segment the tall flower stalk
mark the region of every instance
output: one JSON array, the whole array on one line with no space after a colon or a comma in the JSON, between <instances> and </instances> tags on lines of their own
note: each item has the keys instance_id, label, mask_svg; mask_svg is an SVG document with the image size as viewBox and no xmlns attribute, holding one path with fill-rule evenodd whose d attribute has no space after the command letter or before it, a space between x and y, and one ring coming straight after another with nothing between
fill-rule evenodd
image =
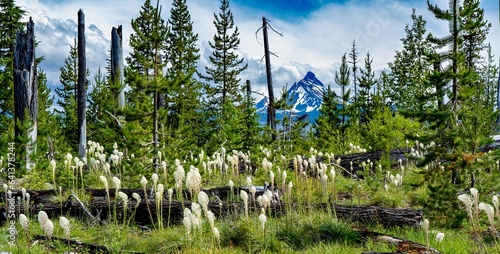
<instances>
[{"instance_id":1,"label":"tall flower stalk","mask_svg":"<svg viewBox=\"0 0 500 254\"><path fill-rule=\"evenodd\" d=\"M155 229L156 229L154 221L152 215L151 210L149 206L147 191L147 189L146 191L148 181L147 180L143 175L140 181L140 183L143 188L143 189L145 200L150 217L151 223Z\"/></svg>"},{"instance_id":2,"label":"tall flower stalk","mask_svg":"<svg viewBox=\"0 0 500 254\"><path fill-rule=\"evenodd\" d=\"M169 188L168 190L169 200L169 207L168 216L167 227L169 227L170 221L171 209L172 205L173 193L173 189Z\"/></svg>"},{"instance_id":3,"label":"tall flower stalk","mask_svg":"<svg viewBox=\"0 0 500 254\"><path fill-rule=\"evenodd\" d=\"M61 216L59 219L59 223L62 228L63 228L65 234L66 240L67 238L68 249L68 253L70 253L69 248L70 250L70 221L65 217Z\"/></svg>"},{"instance_id":4,"label":"tall flower stalk","mask_svg":"<svg viewBox=\"0 0 500 254\"><path fill-rule=\"evenodd\" d=\"M111 215L111 202L110 197L109 186L107 178L101 174L100 179L103 184L105 188L108 202L108 219Z\"/></svg>"},{"instance_id":5,"label":"tall flower stalk","mask_svg":"<svg viewBox=\"0 0 500 254\"><path fill-rule=\"evenodd\" d=\"M27 247L29 253L30 251L30 245L31 247L29 236L29 220L26 215L22 214L20 214L19 217L19 221L25 233L27 241Z\"/></svg>"},{"instance_id":6,"label":"tall flower stalk","mask_svg":"<svg viewBox=\"0 0 500 254\"><path fill-rule=\"evenodd\" d=\"M240 192L240 196L244 203L245 216L248 222L249 217L248 214L248 195L246 191L242 190Z\"/></svg>"},{"instance_id":7,"label":"tall flower stalk","mask_svg":"<svg viewBox=\"0 0 500 254\"><path fill-rule=\"evenodd\" d=\"M123 226L127 225L126 224L127 218L128 198L128 195L126 193L119 191L118 193L118 197L123 200Z\"/></svg>"},{"instance_id":8,"label":"tall flower stalk","mask_svg":"<svg viewBox=\"0 0 500 254\"><path fill-rule=\"evenodd\" d=\"M160 230L164 229L163 228L163 211L162 213L163 207L163 202L164 188L163 184L158 184L157 187L157 191L155 197L156 197L156 201L157 209L156 208L157 213L158 225Z\"/></svg>"}]
</instances>

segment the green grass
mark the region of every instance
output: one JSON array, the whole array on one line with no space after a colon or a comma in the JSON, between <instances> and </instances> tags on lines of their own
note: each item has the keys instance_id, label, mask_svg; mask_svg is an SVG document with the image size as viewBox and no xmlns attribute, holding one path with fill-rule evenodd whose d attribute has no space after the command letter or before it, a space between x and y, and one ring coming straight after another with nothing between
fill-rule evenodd
<instances>
[{"instance_id":1,"label":"green grass","mask_svg":"<svg viewBox=\"0 0 500 254\"><path fill-rule=\"evenodd\" d=\"M104 224L91 224L87 221L71 218L71 238L93 244L105 246L113 253L136 251L148 253L360 253L365 251L382 252L396 252L396 246L361 237L354 229L363 228L420 243L426 245L426 237L423 228L388 228L379 224L367 225L354 222L340 221L335 218L333 211L324 211L299 208L303 205L331 202L347 205L374 205L420 209L429 201L429 191L423 183L424 177L414 171L415 166L405 167L404 173L399 169L384 169L374 174L365 171L364 180L359 180L344 176L339 169L333 183L330 174L326 185L322 184L319 178L309 175L295 175L294 170L287 170L286 187L291 180L293 184L291 201L299 206L290 211L288 191L283 199L287 214L279 217L267 215L265 232L262 228L258 219L259 213L250 212L248 221L243 214L231 213L214 221L220 233L220 246L213 235L211 227L204 215L201 229L193 231L188 238L184 225L171 225L161 230L142 229L133 223L125 227L121 222L110 221ZM487 226L484 213L481 213L481 239L477 238L468 222L456 229L438 228L432 225L440 225L439 221L431 222L429 239L431 246L438 249L443 253L497 253L495 243L487 231ZM0 238L0 249L16 253L28 253L28 240L31 253L63 253L69 249L65 242L52 241L49 246L42 240L35 242L31 239L27 239L19 224L15 223L18 231L18 246L9 246L4 238ZM191 162L199 167L202 178L202 189L225 186L230 179L237 185L245 185L246 174L233 174L231 170L224 174L215 169L211 174L201 168L201 162ZM85 180L86 188L103 188L98 175L106 175L109 180L112 176L99 169L93 169ZM264 181L269 181L269 170L264 170L259 167L252 177L254 185L263 185ZM141 176L130 173L122 179L122 186L138 188ZM166 179L161 173L159 183L164 184L165 189L174 188L173 168L169 168ZM387 170L392 174L403 173L403 185L397 187L391 182L384 178ZM30 215L30 235L43 235L43 231L36 219L36 215ZM40 176L30 175L24 183L34 186L46 186ZM281 186L281 178L276 167L281 164L278 155L271 159L274 164L273 170L277 186ZM55 225L54 236L64 238L64 233L58 222L58 218L51 218ZM439 244L435 242L435 235L439 232L445 233L444 241ZM483 195L481 202L490 202L491 196ZM54 198L64 200L71 190L66 190L61 197ZM241 203L238 192L231 199ZM450 203L461 209L456 200L449 200ZM87 252L72 246L70 251ZM64 175L65 179L56 179L56 182L66 182L68 176ZM147 176L149 189L152 183L151 176ZM85 202L90 201L91 197L86 196L81 198ZM5 224L1 230L6 236L7 230ZM82 197L83 188L75 190ZM184 166L187 172L190 164L189 160ZM385 192L384 183L389 184L389 190ZM348 192L350 196L340 195ZM52 182L51 178L46 182Z\"/></svg>"}]
</instances>

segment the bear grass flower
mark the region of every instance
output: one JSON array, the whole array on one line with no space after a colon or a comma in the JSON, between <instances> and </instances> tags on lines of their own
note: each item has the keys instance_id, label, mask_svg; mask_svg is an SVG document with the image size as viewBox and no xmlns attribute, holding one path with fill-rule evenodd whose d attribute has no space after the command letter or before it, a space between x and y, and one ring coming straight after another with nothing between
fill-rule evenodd
<instances>
[{"instance_id":1,"label":"bear grass flower","mask_svg":"<svg viewBox=\"0 0 500 254\"><path fill-rule=\"evenodd\" d=\"M245 215L248 221L248 193L246 191L242 190L240 192L240 196L244 203Z\"/></svg>"},{"instance_id":2,"label":"bear grass flower","mask_svg":"<svg viewBox=\"0 0 500 254\"><path fill-rule=\"evenodd\" d=\"M265 214L261 213L258 218L259 221L262 229L263 231L264 237L265 239L265 231L266 221L267 219Z\"/></svg>"},{"instance_id":3,"label":"bear grass flower","mask_svg":"<svg viewBox=\"0 0 500 254\"><path fill-rule=\"evenodd\" d=\"M63 228L66 238L67 239L69 240L70 238L70 222L66 217L62 216L59 219L59 223L61 227L62 228Z\"/></svg>"},{"instance_id":4,"label":"bear grass flower","mask_svg":"<svg viewBox=\"0 0 500 254\"><path fill-rule=\"evenodd\" d=\"M49 241L52 236L54 228L53 222L49 219L47 218L43 224L42 223L42 228L46 236Z\"/></svg>"},{"instance_id":5,"label":"bear grass flower","mask_svg":"<svg viewBox=\"0 0 500 254\"><path fill-rule=\"evenodd\" d=\"M185 226L187 238L190 239L191 227L192 227L191 223L191 219L190 221L189 217L184 217L183 221L183 225Z\"/></svg>"},{"instance_id":6,"label":"bear grass flower","mask_svg":"<svg viewBox=\"0 0 500 254\"><path fill-rule=\"evenodd\" d=\"M468 194L462 194L458 196L459 201L460 201L464 204L469 217L471 221L472 224L474 220L473 218L473 214L472 210L473 202L471 198Z\"/></svg>"},{"instance_id":7,"label":"bear grass flower","mask_svg":"<svg viewBox=\"0 0 500 254\"><path fill-rule=\"evenodd\" d=\"M198 202L202 207L205 214L208 212L208 206L209 200L208 196L204 191L200 191L198 194Z\"/></svg>"},{"instance_id":8,"label":"bear grass flower","mask_svg":"<svg viewBox=\"0 0 500 254\"><path fill-rule=\"evenodd\" d=\"M445 234L444 236L444 233L440 232L436 234L436 239L435 239L438 244L442 242L444 238Z\"/></svg>"}]
</instances>

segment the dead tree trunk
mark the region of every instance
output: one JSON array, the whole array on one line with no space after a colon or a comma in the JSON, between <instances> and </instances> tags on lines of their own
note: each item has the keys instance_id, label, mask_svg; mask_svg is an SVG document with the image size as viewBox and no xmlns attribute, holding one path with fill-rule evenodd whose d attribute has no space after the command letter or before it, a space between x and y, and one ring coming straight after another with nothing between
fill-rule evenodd
<instances>
[{"instance_id":1,"label":"dead tree trunk","mask_svg":"<svg viewBox=\"0 0 500 254\"><path fill-rule=\"evenodd\" d=\"M86 53L85 30L85 16L81 8L78 13L78 75L78 103L77 101L78 109L78 129L79 151L79 155L81 159L86 156L86 115L86 87L87 83L86 74Z\"/></svg>"},{"instance_id":2,"label":"dead tree trunk","mask_svg":"<svg viewBox=\"0 0 500 254\"><path fill-rule=\"evenodd\" d=\"M123 108L125 104L125 95L123 87L124 77L123 49L122 40L122 25L112 28L111 35L111 78L113 90L113 93L116 99L119 108Z\"/></svg>"},{"instance_id":3,"label":"dead tree trunk","mask_svg":"<svg viewBox=\"0 0 500 254\"><path fill-rule=\"evenodd\" d=\"M35 47L34 24L31 18L28 23L26 32L18 30L14 52L14 94L15 116L15 139L18 147L26 147L25 153L26 167L28 171L34 166L30 159L31 155L35 152L35 146L37 138L38 112L38 92L37 75L35 53ZM24 126L25 120L29 121L29 126L25 130L19 126ZM25 134L29 139L25 145L23 141ZM25 115L29 117L29 120L25 119ZM18 161L18 167L22 163ZM22 161L22 156L19 156Z\"/></svg>"},{"instance_id":4,"label":"dead tree trunk","mask_svg":"<svg viewBox=\"0 0 500 254\"><path fill-rule=\"evenodd\" d=\"M275 140L277 135L274 133L276 129L276 111L274 105L274 96L272 80L271 65L270 58L270 54L268 36L267 28L268 24L267 25L268 20L264 17L262 17L263 23L263 27L262 25L263 31L264 43L265 55L266 69L266 73L268 88L268 93L269 101L267 115L267 124L271 129L273 131L272 135L272 139Z\"/></svg>"}]
</instances>

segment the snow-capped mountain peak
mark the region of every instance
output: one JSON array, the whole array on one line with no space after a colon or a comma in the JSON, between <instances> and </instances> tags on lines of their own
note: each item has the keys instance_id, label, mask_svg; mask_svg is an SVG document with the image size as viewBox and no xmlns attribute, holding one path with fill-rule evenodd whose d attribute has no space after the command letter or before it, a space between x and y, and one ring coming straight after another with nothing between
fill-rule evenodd
<instances>
[{"instance_id":1,"label":"snow-capped mountain peak","mask_svg":"<svg viewBox=\"0 0 500 254\"><path fill-rule=\"evenodd\" d=\"M310 122L313 122L317 117L319 113L319 108L321 107L324 88L323 83L317 79L314 73L309 71L302 80L294 83L287 92L287 96L289 105L292 106L291 112L298 117L306 115L308 116ZM257 111L260 116L261 123L265 123L265 119L267 119L267 111L268 99L264 98L256 104ZM284 113L277 109L276 116L278 120L282 118Z\"/></svg>"}]
</instances>

